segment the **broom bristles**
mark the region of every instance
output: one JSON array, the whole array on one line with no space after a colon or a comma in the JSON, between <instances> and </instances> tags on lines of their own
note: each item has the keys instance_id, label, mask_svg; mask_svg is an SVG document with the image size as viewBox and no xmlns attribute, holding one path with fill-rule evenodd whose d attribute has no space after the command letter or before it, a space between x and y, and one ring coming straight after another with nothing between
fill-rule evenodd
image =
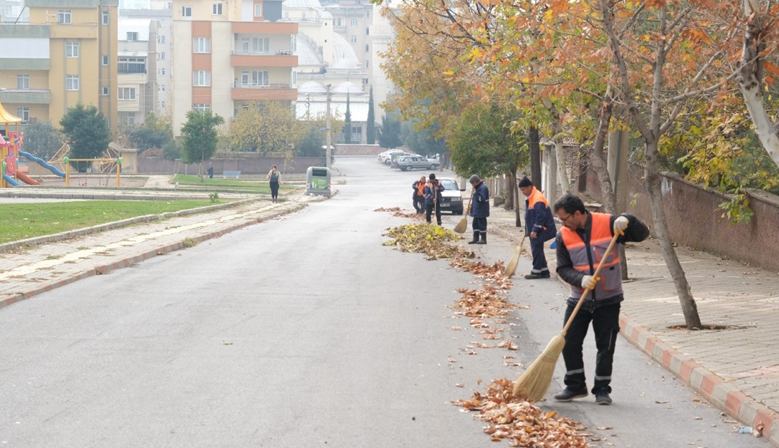
<instances>
[{"instance_id":1,"label":"broom bristles","mask_svg":"<svg viewBox=\"0 0 779 448\"><path fill-rule=\"evenodd\" d=\"M453 228L454 232L460 233L464 233L467 228L467 218L463 217L459 223Z\"/></svg>"},{"instance_id":2,"label":"broom bristles","mask_svg":"<svg viewBox=\"0 0 779 448\"><path fill-rule=\"evenodd\" d=\"M505 270L505 274L507 278L511 277L515 274L518 263L521 250L521 246L517 246L514 254L511 260L509 261Z\"/></svg>"},{"instance_id":3,"label":"broom bristles","mask_svg":"<svg viewBox=\"0 0 779 448\"><path fill-rule=\"evenodd\" d=\"M535 401L541 400L544 397L550 386L556 363L565 345L565 339L562 334L557 334L549 343L544 351L523 373L514 383L513 391L513 395L518 396L525 396L528 400Z\"/></svg>"}]
</instances>

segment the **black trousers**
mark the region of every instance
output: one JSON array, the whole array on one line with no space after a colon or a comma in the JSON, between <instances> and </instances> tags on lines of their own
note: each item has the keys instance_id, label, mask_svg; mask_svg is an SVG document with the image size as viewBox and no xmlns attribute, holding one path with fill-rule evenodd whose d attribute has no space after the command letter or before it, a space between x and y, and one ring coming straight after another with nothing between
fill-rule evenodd
<instances>
[{"instance_id":1,"label":"black trousers","mask_svg":"<svg viewBox=\"0 0 779 448\"><path fill-rule=\"evenodd\" d=\"M545 257L544 250L544 241L538 238L531 238L530 241L531 251L533 259L532 262L533 266L531 273L535 274L539 274L548 275L549 271L547 261Z\"/></svg>"},{"instance_id":2,"label":"black trousers","mask_svg":"<svg viewBox=\"0 0 779 448\"><path fill-rule=\"evenodd\" d=\"M426 221L427 223L431 223L431 216L435 208L435 214L438 226L442 224L441 213L440 207L438 207L434 204L427 204L426 207Z\"/></svg>"},{"instance_id":3,"label":"black trousers","mask_svg":"<svg viewBox=\"0 0 779 448\"><path fill-rule=\"evenodd\" d=\"M417 214L421 214L425 212L424 197L422 196L414 196L413 199L413 205L415 210Z\"/></svg>"},{"instance_id":4,"label":"black trousers","mask_svg":"<svg viewBox=\"0 0 779 448\"><path fill-rule=\"evenodd\" d=\"M619 331L619 323L620 303L594 308L588 304L583 305L574 319L565 337L566 341L562 354L565 362L566 370L564 381L567 388L576 391L586 390L586 384L582 348L591 321L594 329L597 351L594 386L592 392L605 388L608 392L612 392L610 386L614 351L617 335ZM569 304L564 315L566 323L575 306Z\"/></svg>"},{"instance_id":5,"label":"black trousers","mask_svg":"<svg viewBox=\"0 0 779 448\"><path fill-rule=\"evenodd\" d=\"M481 235L486 235L487 231L487 218L480 218L474 217L473 219L473 223L472 225L474 233L478 233L477 232Z\"/></svg>"},{"instance_id":6,"label":"black trousers","mask_svg":"<svg viewBox=\"0 0 779 448\"><path fill-rule=\"evenodd\" d=\"M279 184L278 182L272 182L272 180L269 184L270 186L272 197L274 199L276 199L278 196Z\"/></svg>"}]
</instances>

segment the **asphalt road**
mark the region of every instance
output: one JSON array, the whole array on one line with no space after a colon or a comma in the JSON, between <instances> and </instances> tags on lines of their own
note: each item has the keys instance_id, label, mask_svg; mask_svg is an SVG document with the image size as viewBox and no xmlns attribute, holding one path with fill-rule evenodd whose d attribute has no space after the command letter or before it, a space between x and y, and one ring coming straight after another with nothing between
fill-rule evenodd
<instances>
[{"instance_id":1,"label":"asphalt road","mask_svg":"<svg viewBox=\"0 0 779 448\"><path fill-rule=\"evenodd\" d=\"M449 402L468 397L493 378L518 376L519 368L503 366L504 350L484 349L468 356L466 346L481 337L448 307L460 296L454 289L476 286L472 275L451 269L446 261L426 261L422 255L404 253L382 246L384 229L409 222L374 209L399 205L411 210L411 184L421 172L401 173L378 164L373 158L352 158L336 162L346 181L331 200L312 204L300 213L240 230L209 242L102 276L94 276L0 310L0 447L357 447L499 446L482 433L482 424ZM543 404L581 422L601 439L592 446L647 447L768 447L766 441L733 433L733 426L712 406L696 401L692 391L677 384L673 376L620 339L615 365L613 407L596 406L592 398L571 404ZM510 295L515 302L532 306L518 311L511 331L520 349L512 354L529 364L561 326L565 289L555 281L527 282L518 280ZM491 234L489 244L478 249L486 263L511 257L512 247ZM588 375L593 376L594 343L586 348ZM556 392L563 369L561 360L552 392ZM447 217L444 224L451 228L460 217ZM529 271L529 262L522 259L519 272Z\"/></svg>"}]
</instances>

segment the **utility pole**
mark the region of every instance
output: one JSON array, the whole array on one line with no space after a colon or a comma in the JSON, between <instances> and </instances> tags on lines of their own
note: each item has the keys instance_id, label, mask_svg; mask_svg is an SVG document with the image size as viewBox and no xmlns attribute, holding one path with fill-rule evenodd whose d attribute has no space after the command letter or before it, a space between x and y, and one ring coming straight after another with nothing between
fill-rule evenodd
<instances>
[{"instance_id":1,"label":"utility pole","mask_svg":"<svg viewBox=\"0 0 779 448\"><path fill-rule=\"evenodd\" d=\"M331 119L330 115L331 97L331 83L326 86L327 90L326 105L326 167L331 168L332 149L331 148Z\"/></svg>"}]
</instances>

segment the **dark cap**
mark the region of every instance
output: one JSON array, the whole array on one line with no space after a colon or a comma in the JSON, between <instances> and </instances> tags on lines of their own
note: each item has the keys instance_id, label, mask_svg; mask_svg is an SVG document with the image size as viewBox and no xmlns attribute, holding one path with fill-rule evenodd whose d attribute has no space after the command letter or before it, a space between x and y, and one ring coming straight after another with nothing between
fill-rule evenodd
<instances>
[{"instance_id":1,"label":"dark cap","mask_svg":"<svg viewBox=\"0 0 779 448\"><path fill-rule=\"evenodd\" d=\"M435 173L431 173L429 176L430 181L431 180L435 180L436 178Z\"/></svg>"},{"instance_id":2,"label":"dark cap","mask_svg":"<svg viewBox=\"0 0 779 448\"><path fill-rule=\"evenodd\" d=\"M474 184L479 183L481 179L480 180L479 176L474 174L474 175L471 176L469 180L469 183Z\"/></svg>"},{"instance_id":3,"label":"dark cap","mask_svg":"<svg viewBox=\"0 0 779 448\"><path fill-rule=\"evenodd\" d=\"M521 188L533 186L533 184L527 176L525 176L518 182L518 186Z\"/></svg>"}]
</instances>

